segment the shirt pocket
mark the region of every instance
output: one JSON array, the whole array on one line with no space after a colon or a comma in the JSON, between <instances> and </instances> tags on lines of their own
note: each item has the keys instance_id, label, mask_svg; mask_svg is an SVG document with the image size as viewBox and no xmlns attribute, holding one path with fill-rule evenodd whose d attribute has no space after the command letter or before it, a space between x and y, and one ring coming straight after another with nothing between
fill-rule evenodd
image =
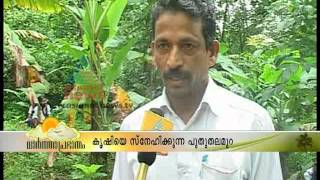
<instances>
[{"instance_id":1,"label":"shirt pocket","mask_svg":"<svg viewBox=\"0 0 320 180\"><path fill-rule=\"evenodd\" d=\"M207 156L206 160L201 162L201 166L200 179L203 180L247 180L248 176L247 172L238 165L236 163L232 158L232 157L227 154L221 154L217 155L211 155Z\"/></svg>"}]
</instances>

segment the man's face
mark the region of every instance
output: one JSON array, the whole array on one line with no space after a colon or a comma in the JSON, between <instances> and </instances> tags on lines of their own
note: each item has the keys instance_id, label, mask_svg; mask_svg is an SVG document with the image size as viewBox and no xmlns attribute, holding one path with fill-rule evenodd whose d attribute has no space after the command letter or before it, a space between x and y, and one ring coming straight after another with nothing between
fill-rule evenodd
<instances>
[{"instance_id":1,"label":"man's face","mask_svg":"<svg viewBox=\"0 0 320 180\"><path fill-rule=\"evenodd\" d=\"M197 92L200 88L206 86L208 81L208 69L215 64L215 60L218 49L218 43L216 42L210 47L206 48L205 41L202 32L202 26L201 19L195 20L183 12L163 12L155 23L155 38L151 45L153 58L162 76L168 94L178 97L181 96L190 95Z\"/></svg>"}]
</instances>

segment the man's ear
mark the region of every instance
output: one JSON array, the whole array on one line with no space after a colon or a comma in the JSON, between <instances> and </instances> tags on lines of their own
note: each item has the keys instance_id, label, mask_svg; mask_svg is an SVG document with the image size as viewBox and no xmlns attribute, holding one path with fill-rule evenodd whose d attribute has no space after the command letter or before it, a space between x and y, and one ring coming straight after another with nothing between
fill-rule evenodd
<instances>
[{"instance_id":1,"label":"man's ear","mask_svg":"<svg viewBox=\"0 0 320 180\"><path fill-rule=\"evenodd\" d=\"M212 42L210 47L208 48L209 54L209 67L213 67L216 63L217 57L218 57L219 47L219 42L217 40L213 40L213 42Z\"/></svg>"},{"instance_id":2,"label":"man's ear","mask_svg":"<svg viewBox=\"0 0 320 180\"><path fill-rule=\"evenodd\" d=\"M150 50L149 52L152 58L152 64L157 70L157 67L154 56L154 48L155 44L154 41L152 41L149 46Z\"/></svg>"},{"instance_id":3,"label":"man's ear","mask_svg":"<svg viewBox=\"0 0 320 180\"><path fill-rule=\"evenodd\" d=\"M155 43L156 42L152 41L149 46L150 50L150 55L153 56L154 54L154 49Z\"/></svg>"}]
</instances>

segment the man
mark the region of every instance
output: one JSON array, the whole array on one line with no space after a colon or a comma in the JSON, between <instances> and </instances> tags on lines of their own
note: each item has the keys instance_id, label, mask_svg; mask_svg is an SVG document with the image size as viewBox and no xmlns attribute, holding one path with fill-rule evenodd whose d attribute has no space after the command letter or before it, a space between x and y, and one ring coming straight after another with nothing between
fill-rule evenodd
<instances>
[{"instance_id":1,"label":"man","mask_svg":"<svg viewBox=\"0 0 320 180\"><path fill-rule=\"evenodd\" d=\"M43 114L45 118L49 117L51 114L51 108L49 104L48 103L49 100L47 98L43 97L41 97L41 109ZM52 167L56 158L56 156L54 152L49 152L48 157L47 163L48 167Z\"/></svg>"},{"instance_id":2,"label":"man","mask_svg":"<svg viewBox=\"0 0 320 180\"><path fill-rule=\"evenodd\" d=\"M39 102L36 95L32 89L33 88L28 88L27 95L28 98L30 102L30 104L28 112L28 116L26 120L22 122L24 122L27 123L29 127L34 128L35 128L40 124L41 120L41 114Z\"/></svg>"},{"instance_id":3,"label":"man","mask_svg":"<svg viewBox=\"0 0 320 180\"><path fill-rule=\"evenodd\" d=\"M51 115L51 108L49 104L48 103L48 99L44 97L42 97L41 100L41 106L42 112L45 118L46 118Z\"/></svg>"},{"instance_id":4,"label":"man","mask_svg":"<svg viewBox=\"0 0 320 180\"><path fill-rule=\"evenodd\" d=\"M215 27L214 8L212 1L198 0L160 0L154 9L152 14L153 24L153 40L151 44L153 59L161 74L165 87L161 96L135 111L125 118L121 126L121 130L140 130L144 112L152 108L160 108L168 119L173 120L174 130L274 130L271 118L265 109L253 102L237 95L217 85L208 76L208 69L215 65L220 44L214 38ZM158 155L154 163L149 169L147 180L210 180L214 179L223 180L236 180L240 179L257 180L271 179L276 180L282 179L281 167L278 153L207 152L169 152L167 156ZM131 180L135 179L139 165L136 152L117 152L113 175L113 180Z\"/></svg>"},{"instance_id":5,"label":"man","mask_svg":"<svg viewBox=\"0 0 320 180\"><path fill-rule=\"evenodd\" d=\"M35 127L39 124L40 120L39 118L40 116L39 104L32 102L31 103L30 107L29 105L28 116L27 118L24 122L28 124L28 126L32 128L37 128Z\"/></svg>"}]
</instances>

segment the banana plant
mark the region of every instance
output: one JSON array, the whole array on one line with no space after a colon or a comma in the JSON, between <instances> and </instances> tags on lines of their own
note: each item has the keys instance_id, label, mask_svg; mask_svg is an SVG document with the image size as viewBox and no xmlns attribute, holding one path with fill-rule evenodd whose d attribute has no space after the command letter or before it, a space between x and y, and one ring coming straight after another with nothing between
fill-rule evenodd
<instances>
[{"instance_id":1,"label":"banana plant","mask_svg":"<svg viewBox=\"0 0 320 180\"><path fill-rule=\"evenodd\" d=\"M13 6L17 6L23 8L27 8L43 12L50 13L58 13L63 10L63 6L60 5L58 0L31 0L33 1L27 0L4 0L4 8L6 9Z\"/></svg>"},{"instance_id":2,"label":"banana plant","mask_svg":"<svg viewBox=\"0 0 320 180\"><path fill-rule=\"evenodd\" d=\"M112 83L119 75L121 71L121 67L126 57L135 40L129 40L126 45L120 48L110 56L108 56L108 49L103 45L115 36L118 28L118 24L122 13L127 3L127 0L106 0L100 4L96 1L90 0L85 2L84 9L80 9L75 3L74 6L66 6L66 8L74 17L79 24L84 33L83 38L84 43L82 48L86 49L86 51L82 51L83 55L87 57L88 63L88 69L82 70L76 74L75 82L82 96L76 100L77 105L88 104L92 106L92 113L93 120L91 130L103 130L104 127L111 127L112 118L108 117L107 112L106 105ZM91 90L90 86L99 89L90 94L99 94L99 92L103 92L101 97L88 98L87 86Z\"/></svg>"},{"instance_id":3,"label":"banana plant","mask_svg":"<svg viewBox=\"0 0 320 180\"><path fill-rule=\"evenodd\" d=\"M107 109L105 108L109 94L110 88L113 82L119 75L121 71L121 67L127 55L135 40L128 40L126 44L110 55L109 49L104 45L116 35L121 15L128 2L127 0L107 0L100 2L93 0L86 0L84 3L84 9L80 8L75 2L71 1L69 2L74 4L70 6L58 0L47 1L39 0L27 1L29 0L4 0L4 7L8 8L12 6L16 6L24 8L28 8L42 12L55 13L62 11L62 10L69 11L79 25L83 34L83 43L82 47L78 46L68 46L69 49L77 53L77 56L86 58L88 62L88 67L78 72L75 79L76 88L73 90L73 94L83 94L78 98L73 98L62 101L62 104L66 104L71 103L79 105L84 104L90 104L92 108L92 116L93 118L91 130L102 130L104 126L109 128L108 124L112 123L112 119L107 114ZM103 92L103 98L88 98L85 86L94 87L101 87L101 91ZM90 76L91 80L85 80Z\"/></svg>"},{"instance_id":4,"label":"banana plant","mask_svg":"<svg viewBox=\"0 0 320 180\"><path fill-rule=\"evenodd\" d=\"M12 30L8 24L4 23L4 41L8 46L12 54L15 61L15 67L16 87L23 87L29 84L37 94L47 92L49 88L49 83L45 79L40 76L39 72L41 72L42 68L37 62L34 56L32 56L28 49L22 44L21 38L29 38L34 40L39 41L47 39L48 38L44 35L35 31L27 30ZM38 79L34 82L32 81L32 77Z\"/></svg>"}]
</instances>

